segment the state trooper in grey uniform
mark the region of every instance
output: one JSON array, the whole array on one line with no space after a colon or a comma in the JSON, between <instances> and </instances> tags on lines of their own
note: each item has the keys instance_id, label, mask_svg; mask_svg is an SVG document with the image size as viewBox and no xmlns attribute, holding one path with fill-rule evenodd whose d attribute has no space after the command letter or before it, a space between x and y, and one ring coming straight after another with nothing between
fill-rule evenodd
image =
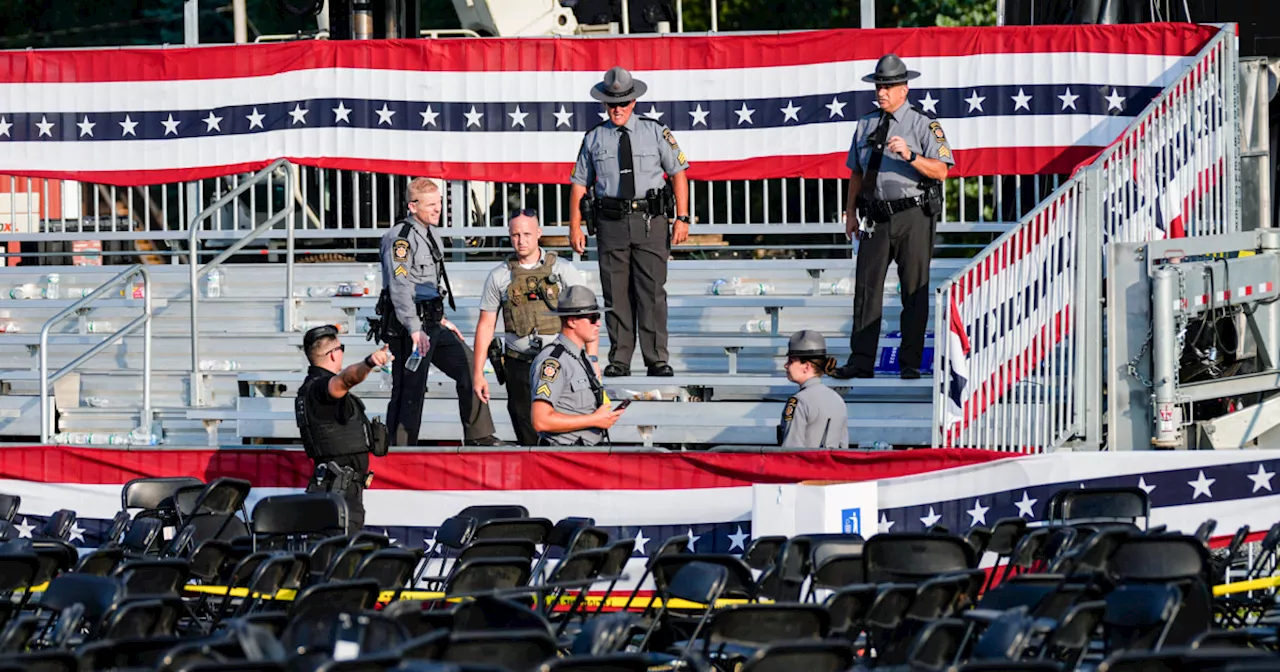
<instances>
[{"instance_id":1,"label":"state trooper in grey uniform","mask_svg":"<svg viewBox=\"0 0 1280 672\"><path fill-rule=\"evenodd\" d=\"M785 406L778 432L779 446L786 448L814 448L839 449L848 447L848 416L845 402L839 394L822 383L821 374L834 368L834 360L828 358L824 338L821 333L810 330L801 330L790 337L785 368L788 379L800 385L799 391L789 398Z\"/></svg>"},{"instance_id":2,"label":"state trooper in grey uniform","mask_svg":"<svg viewBox=\"0 0 1280 672\"><path fill-rule=\"evenodd\" d=\"M622 415L623 409L612 410L605 402L603 385L597 376L585 350L587 344L599 338L599 320L603 312L593 291L585 285L568 286L560 295L557 306L552 312L561 319L561 333L535 357L530 373L530 384L533 389L532 423L539 436L539 444L559 446L569 445L592 446L607 438L609 430Z\"/></svg>"},{"instance_id":3,"label":"state trooper in grey uniform","mask_svg":"<svg viewBox=\"0 0 1280 672\"><path fill-rule=\"evenodd\" d=\"M872 378L881 330L884 283L890 259L897 263L903 309L901 319L902 340L898 357L901 379L919 379L929 307L928 284L935 226L942 209L942 182L954 160L941 125L932 114L907 102L909 80L919 76L892 53L880 58L874 73L862 79L875 84L879 110L859 118L846 164L852 170L846 209L846 233L860 240L857 256L850 360L833 374L837 378Z\"/></svg>"},{"instance_id":4,"label":"state trooper in grey uniform","mask_svg":"<svg viewBox=\"0 0 1280 672\"><path fill-rule=\"evenodd\" d=\"M424 178L417 178L409 184L407 197L409 216L391 228L381 239L380 255L384 296L379 302L384 338L393 354L392 387L386 423L395 445L416 445L422 418L422 409L429 368L433 364L455 381L460 415L464 430L464 443L468 445L502 445L493 435L495 430L487 404L481 402L474 394L471 361L473 354L456 327L444 315L445 300L455 309L440 244L431 228L440 221L441 197L435 184ZM416 349L423 357L416 370L406 369L406 363Z\"/></svg>"},{"instance_id":5,"label":"state trooper in grey uniform","mask_svg":"<svg viewBox=\"0 0 1280 672\"><path fill-rule=\"evenodd\" d=\"M670 376L674 373L668 363L667 296L665 287L670 247L686 241L689 227L687 159L668 127L650 118L633 114L636 100L648 89L643 81L634 79L627 70L614 66L592 90L591 96L607 105L607 119L589 130L584 138L571 177L570 244L577 253L584 253L587 239L582 229L584 217L580 204L586 195L591 212L586 225L596 227L601 281L605 302L613 310L606 319L611 345L605 376L628 376L638 331L641 352L650 376ZM664 173L670 180L674 198L674 214L671 210ZM676 218L669 233L667 224L672 213Z\"/></svg>"}]
</instances>

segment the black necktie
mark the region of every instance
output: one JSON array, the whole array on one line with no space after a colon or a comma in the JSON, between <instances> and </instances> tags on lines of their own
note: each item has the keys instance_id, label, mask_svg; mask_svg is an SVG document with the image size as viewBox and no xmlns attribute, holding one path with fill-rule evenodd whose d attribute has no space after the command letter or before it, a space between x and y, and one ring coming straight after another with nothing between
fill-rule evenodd
<instances>
[{"instance_id":1,"label":"black necktie","mask_svg":"<svg viewBox=\"0 0 1280 672\"><path fill-rule=\"evenodd\" d=\"M861 193L868 201L872 199L879 170L883 159L884 151L888 136L891 115L881 110L878 126L869 139L869 143L872 149L872 153L869 159L867 169L863 177Z\"/></svg>"},{"instance_id":2,"label":"black necktie","mask_svg":"<svg viewBox=\"0 0 1280 672\"><path fill-rule=\"evenodd\" d=\"M425 235L434 261L437 266L438 277L440 281L441 286L438 288L443 296L447 299L450 309L456 312L456 306L452 293L442 252L435 240L434 236L430 230L426 230Z\"/></svg>"},{"instance_id":3,"label":"black necktie","mask_svg":"<svg viewBox=\"0 0 1280 672\"><path fill-rule=\"evenodd\" d=\"M619 151L620 185L619 199L630 200L636 197L632 148L628 130L626 127L619 127L620 134Z\"/></svg>"}]
</instances>

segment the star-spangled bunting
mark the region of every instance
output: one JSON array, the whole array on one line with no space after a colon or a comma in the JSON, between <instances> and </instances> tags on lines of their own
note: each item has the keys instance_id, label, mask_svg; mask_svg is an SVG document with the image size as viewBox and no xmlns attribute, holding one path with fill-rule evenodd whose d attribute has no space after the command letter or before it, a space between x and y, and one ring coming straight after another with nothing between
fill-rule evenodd
<instances>
[{"instance_id":1,"label":"star-spangled bunting","mask_svg":"<svg viewBox=\"0 0 1280 672\"><path fill-rule=\"evenodd\" d=\"M451 102L344 98L258 103L209 109L192 109L53 112L7 112L0 103L0 141L96 142L224 136L300 128L356 128L389 130L517 132L530 131L586 132L602 115L599 103L576 100L556 102ZM943 119L1009 115L1118 114L1142 108L1160 92L1156 87L1099 87L1085 83L1070 85L979 86L962 90L948 89L912 90L910 99L922 109ZM761 128L853 121L875 110L874 95L866 90L845 93L723 101L652 101L638 107L635 113L676 130L726 130L744 127ZM58 130L67 126L77 129L67 134Z\"/></svg>"},{"instance_id":2,"label":"star-spangled bunting","mask_svg":"<svg viewBox=\"0 0 1280 672\"><path fill-rule=\"evenodd\" d=\"M1262 460L1110 477L1041 485L969 496L960 499L928 502L906 507L881 509L879 530L920 531L939 523L951 530L962 532L976 525L989 527L1002 518L1020 517L1029 521L1043 520L1048 502L1054 492L1067 488L1114 487L1138 487L1148 493L1153 509L1188 505L1235 501L1274 495L1272 480L1280 466L1280 460Z\"/></svg>"}]
</instances>

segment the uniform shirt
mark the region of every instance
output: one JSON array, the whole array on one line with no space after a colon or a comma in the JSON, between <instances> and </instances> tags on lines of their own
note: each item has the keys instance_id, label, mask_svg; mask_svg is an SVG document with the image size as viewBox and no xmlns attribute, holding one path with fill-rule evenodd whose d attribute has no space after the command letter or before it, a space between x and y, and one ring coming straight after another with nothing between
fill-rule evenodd
<instances>
[{"instance_id":1,"label":"uniform shirt","mask_svg":"<svg viewBox=\"0 0 1280 672\"><path fill-rule=\"evenodd\" d=\"M679 147L669 128L660 123L633 113L624 126L631 135L634 175L635 199L644 199L650 189L662 190L665 186L664 173L670 177L687 169L689 164L684 153ZM620 128L608 120L590 129L583 140L571 178L571 183L580 186L594 186L596 197L619 198L621 185L618 153L621 134Z\"/></svg>"},{"instance_id":2,"label":"uniform shirt","mask_svg":"<svg viewBox=\"0 0 1280 672\"><path fill-rule=\"evenodd\" d=\"M329 392L329 380L336 374L322 367L310 366L301 389L305 397L307 417L314 424L333 423L344 424L361 421L353 393L349 391L344 397L335 399ZM330 457L323 461L336 461L339 465L354 469L361 474L368 472L368 452L361 452L352 454Z\"/></svg>"},{"instance_id":3,"label":"uniform shirt","mask_svg":"<svg viewBox=\"0 0 1280 672\"><path fill-rule=\"evenodd\" d=\"M494 313L500 310L503 303L509 300L508 291L512 277L508 262L503 262L492 270L486 278L482 291L480 307L480 311ZM587 285L585 275L567 260L557 254L552 270L553 276L559 276L559 288L562 293L568 286ZM505 345L508 349L527 355L538 355L530 346L528 337L518 337L508 331L504 336ZM545 251L540 251L539 261L525 268L533 268L544 263ZM549 341L551 335L542 335L544 344Z\"/></svg>"},{"instance_id":4,"label":"uniform shirt","mask_svg":"<svg viewBox=\"0 0 1280 672\"><path fill-rule=\"evenodd\" d=\"M940 123L931 116L905 102L890 118L888 134L885 138L886 143L894 136L902 137L910 150L921 156L942 161L949 166L954 166L954 159ZM894 200L918 196L924 192L917 185L925 177L900 156L886 149L879 169L878 178L871 198L877 200ZM861 117L858 121L846 165L853 171L865 175L872 155L871 138L880 124L881 112L877 111Z\"/></svg>"},{"instance_id":5,"label":"uniform shirt","mask_svg":"<svg viewBox=\"0 0 1280 672\"><path fill-rule=\"evenodd\" d=\"M561 334L541 351L532 364L530 376L533 403L540 401L550 402L556 412L568 415L589 415L597 409L596 399L591 384L595 374L591 368L584 365L585 351ZM574 445L580 440L585 445L595 445L603 439L603 430L594 428L558 434L540 433L541 437L556 445ZM557 345L563 346L563 352L557 357L552 357Z\"/></svg>"},{"instance_id":6,"label":"uniform shirt","mask_svg":"<svg viewBox=\"0 0 1280 672\"><path fill-rule=\"evenodd\" d=\"M816 448L839 449L848 447L848 421L847 410L843 397L823 384L819 377L814 377L802 384L799 391L789 399L783 411L781 429L782 438L781 446L785 448ZM823 440L824 432L826 437L824 445Z\"/></svg>"},{"instance_id":7,"label":"uniform shirt","mask_svg":"<svg viewBox=\"0 0 1280 672\"><path fill-rule=\"evenodd\" d=\"M434 231L410 218L394 225L381 239L380 253L383 287L388 287L398 320L410 333L422 330L423 326L414 303L435 299L441 296L437 283L437 262L431 252L431 246L427 239L428 234L434 238L438 249L442 249L438 235ZM399 238L404 221L413 222L406 238Z\"/></svg>"}]
</instances>

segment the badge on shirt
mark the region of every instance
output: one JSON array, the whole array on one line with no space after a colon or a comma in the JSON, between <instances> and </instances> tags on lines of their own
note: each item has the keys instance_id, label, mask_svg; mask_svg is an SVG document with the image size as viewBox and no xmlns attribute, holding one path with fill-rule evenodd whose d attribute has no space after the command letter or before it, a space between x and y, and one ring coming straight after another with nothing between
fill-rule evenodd
<instances>
[{"instance_id":1,"label":"badge on shirt","mask_svg":"<svg viewBox=\"0 0 1280 672\"><path fill-rule=\"evenodd\" d=\"M407 261L409 257L409 244L407 240L399 239L393 243L393 258L397 261Z\"/></svg>"},{"instance_id":2,"label":"badge on shirt","mask_svg":"<svg viewBox=\"0 0 1280 672\"><path fill-rule=\"evenodd\" d=\"M669 128L664 128L662 133L667 142L674 148L678 149L678 145L671 132Z\"/></svg>"},{"instance_id":3,"label":"badge on shirt","mask_svg":"<svg viewBox=\"0 0 1280 672\"><path fill-rule=\"evenodd\" d=\"M553 382L558 374L561 365L557 360L549 359L544 362L540 377L541 380L547 382Z\"/></svg>"},{"instance_id":4,"label":"badge on shirt","mask_svg":"<svg viewBox=\"0 0 1280 672\"><path fill-rule=\"evenodd\" d=\"M789 399L784 409L783 418L783 422L790 422L793 418L797 402L797 397L793 396L789 398Z\"/></svg>"}]
</instances>

